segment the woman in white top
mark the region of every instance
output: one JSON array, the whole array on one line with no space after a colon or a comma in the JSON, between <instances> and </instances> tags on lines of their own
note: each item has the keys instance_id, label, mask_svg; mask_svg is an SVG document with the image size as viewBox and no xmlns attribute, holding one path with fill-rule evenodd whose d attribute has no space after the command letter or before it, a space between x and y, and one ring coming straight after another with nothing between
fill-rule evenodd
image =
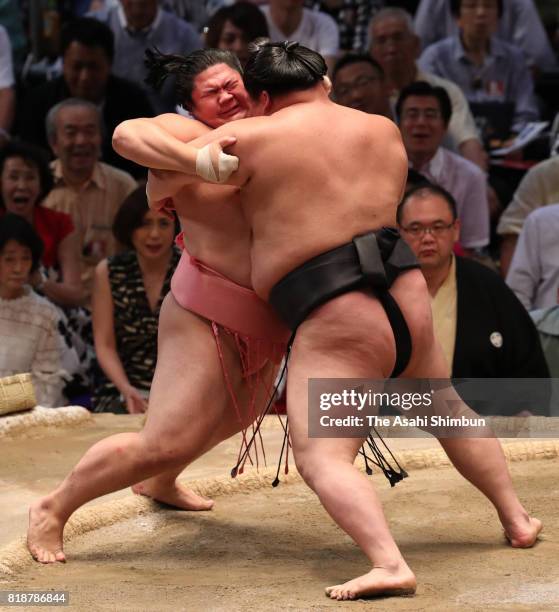
<instances>
[{"instance_id":1,"label":"woman in white top","mask_svg":"<svg viewBox=\"0 0 559 612\"><path fill-rule=\"evenodd\" d=\"M63 384L66 373L62 368L63 341L58 329L59 319L55 305L36 294L28 285L31 274L38 268L43 248L42 243L30 224L18 215L6 214L0 220L0 377L27 372L31 373L38 404L45 406L59 406L65 403L62 393Z\"/></svg>"}]
</instances>

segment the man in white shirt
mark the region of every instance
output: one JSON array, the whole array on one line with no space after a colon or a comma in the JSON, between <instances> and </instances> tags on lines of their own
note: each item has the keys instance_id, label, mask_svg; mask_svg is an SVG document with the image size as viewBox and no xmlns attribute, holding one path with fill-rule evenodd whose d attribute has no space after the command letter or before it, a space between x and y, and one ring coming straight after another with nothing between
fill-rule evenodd
<instances>
[{"instance_id":1,"label":"man in white shirt","mask_svg":"<svg viewBox=\"0 0 559 612\"><path fill-rule=\"evenodd\" d=\"M442 87L432 87L429 83L418 81L409 85L402 90L396 106L396 114L411 167L436 184L443 187L452 194L457 203L458 214L461 224L460 242L465 251L465 255L473 255L475 251L489 244L489 209L485 176L479 168L469 161L441 147L450 119L452 110L449 97Z\"/></svg>"},{"instance_id":2,"label":"man in white shirt","mask_svg":"<svg viewBox=\"0 0 559 612\"><path fill-rule=\"evenodd\" d=\"M510 266L520 232L528 215L538 208L559 202L559 157L552 157L530 168L518 186L510 203L501 216L497 228L497 232L502 238L500 255L501 271L505 278Z\"/></svg>"},{"instance_id":3,"label":"man in white shirt","mask_svg":"<svg viewBox=\"0 0 559 612\"><path fill-rule=\"evenodd\" d=\"M261 8L267 19L271 42L280 42L286 40L295 41L319 53L325 58L330 72L332 71L334 63L339 52L339 33L338 26L332 17L322 12L309 10L303 7L304 0L270 0L270 4Z\"/></svg>"},{"instance_id":4,"label":"man in white shirt","mask_svg":"<svg viewBox=\"0 0 559 612\"><path fill-rule=\"evenodd\" d=\"M394 104L400 92L406 86L415 81L425 81L434 86L443 87L449 95L452 105L452 117L448 126L448 144L463 156L485 170L487 163L487 156L480 141L477 129L466 99L459 87L446 79L419 70L416 64L420 49L419 38L414 34L411 15L401 8L391 7L377 12L369 24L369 51L372 56L382 67L386 76L388 89Z\"/></svg>"},{"instance_id":5,"label":"man in white shirt","mask_svg":"<svg viewBox=\"0 0 559 612\"><path fill-rule=\"evenodd\" d=\"M559 203L542 207L534 211L527 217L519 237L511 264L507 274L506 281L522 303L529 310L550 308L556 305L559 286L559 242L557 238L559 231Z\"/></svg>"}]
</instances>

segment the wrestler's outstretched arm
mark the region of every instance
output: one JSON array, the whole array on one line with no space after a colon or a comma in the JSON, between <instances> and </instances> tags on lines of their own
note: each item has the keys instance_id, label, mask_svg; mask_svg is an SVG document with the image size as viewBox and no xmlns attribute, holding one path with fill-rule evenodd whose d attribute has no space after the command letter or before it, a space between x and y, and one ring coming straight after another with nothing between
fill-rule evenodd
<instances>
[{"instance_id":1,"label":"wrestler's outstretched arm","mask_svg":"<svg viewBox=\"0 0 559 612\"><path fill-rule=\"evenodd\" d=\"M112 144L114 149L122 156L148 168L163 171L170 171L182 173L194 177L200 162L197 151L188 147L185 148L184 143L197 139L196 147L201 148L208 144L212 143L217 139L213 136L207 137L212 132L209 128L200 122L170 113L153 118L142 118L125 121L118 125L113 134ZM206 152L211 152L211 156L220 156L226 160L231 158L221 152L221 148L231 144L234 140L225 140L216 149L214 144ZM178 177L160 174L158 178L170 179L174 178L179 181ZM221 182L216 179L212 182Z\"/></svg>"},{"instance_id":2,"label":"wrestler's outstretched arm","mask_svg":"<svg viewBox=\"0 0 559 612\"><path fill-rule=\"evenodd\" d=\"M112 144L115 151L122 156L148 168L181 171L177 164L177 160L183 144L210 132L210 128L198 121L172 113L168 113L152 118L139 118L125 121L118 125L113 134Z\"/></svg>"}]
</instances>

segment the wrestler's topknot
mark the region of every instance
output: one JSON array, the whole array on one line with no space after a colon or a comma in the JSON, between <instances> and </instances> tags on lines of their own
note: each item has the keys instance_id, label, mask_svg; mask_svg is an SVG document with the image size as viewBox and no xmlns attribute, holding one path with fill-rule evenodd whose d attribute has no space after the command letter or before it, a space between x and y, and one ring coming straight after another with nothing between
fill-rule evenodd
<instances>
[{"instance_id":1,"label":"wrestler's topknot","mask_svg":"<svg viewBox=\"0 0 559 612\"><path fill-rule=\"evenodd\" d=\"M242 74L242 68L236 56L229 51L214 49L199 49L185 56L174 54L163 54L157 48L146 50L144 63L148 71L145 82L157 90L161 88L167 77L172 76L176 77L175 86L177 101L190 110L192 106L192 93L194 86L194 79L203 71L217 64L224 64Z\"/></svg>"},{"instance_id":2,"label":"wrestler's topknot","mask_svg":"<svg viewBox=\"0 0 559 612\"><path fill-rule=\"evenodd\" d=\"M265 41L258 41L249 48L251 54L245 67L244 79L245 87L251 96L256 99L263 90L271 96L280 95L312 88L323 79L327 72L327 67L323 57L316 52L294 41L286 41L273 43Z\"/></svg>"},{"instance_id":3,"label":"wrestler's topknot","mask_svg":"<svg viewBox=\"0 0 559 612\"><path fill-rule=\"evenodd\" d=\"M299 43L295 41L284 41L283 45L286 51L289 52L298 48L299 47Z\"/></svg>"}]
</instances>

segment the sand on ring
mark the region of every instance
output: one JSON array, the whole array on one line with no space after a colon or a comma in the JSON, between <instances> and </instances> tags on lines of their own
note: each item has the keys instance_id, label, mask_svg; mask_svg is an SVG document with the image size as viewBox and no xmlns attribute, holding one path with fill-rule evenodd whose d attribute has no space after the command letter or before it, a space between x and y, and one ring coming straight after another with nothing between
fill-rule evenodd
<instances>
[{"instance_id":1,"label":"sand on ring","mask_svg":"<svg viewBox=\"0 0 559 612\"><path fill-rule=\"evenodd\" d=\"M216 508L210 513L185 513L164 508L144 498L132 497L102 503L79 511L66 529L65 547L69 562L65 565L41 566L32 562L20 539L0 549L0 589L64 589L71 593L71 604L84 609L154 610L220 610L337 609L386 608L387 600L368 602L336 602L324 598L324 587L358 575L368 570L366 557L334 524L294 471L276 490L269 486L276 470L270 468L259 473L252 472L233 481L225 476L188 483L199 493L216 498ZM418 579L418 594L412 599L389 599L390 610L513 609L559 609L559 579L557 564L559 549L555 535L559 492L556 475L559 440L508 443L504 447L518 492L532 514L542 519L546 527L540 543L530 550L514 550L507 546L494 511L487 501L454 471L440 448L397 453L411 477L391 490L380 476L373 477L395 537Z\"/></svg>"}]
</instances>

